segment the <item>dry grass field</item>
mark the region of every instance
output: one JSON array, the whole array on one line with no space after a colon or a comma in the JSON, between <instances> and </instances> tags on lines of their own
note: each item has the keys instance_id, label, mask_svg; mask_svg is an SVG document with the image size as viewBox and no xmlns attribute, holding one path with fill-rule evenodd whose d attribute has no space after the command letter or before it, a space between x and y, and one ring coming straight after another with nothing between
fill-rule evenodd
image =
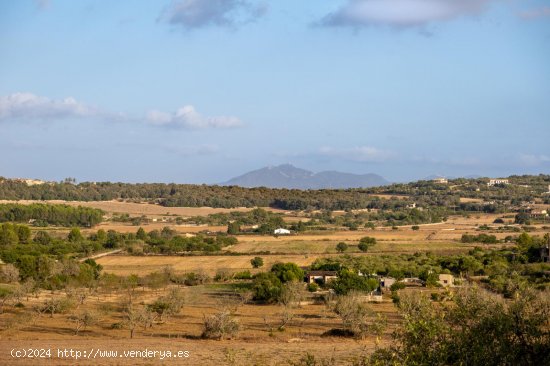
<instances>
[{"instance_id":1,"label":"dry grass field","mask_svg":"<svg viewBox=\"0 0 550 366\"><path fill-rule=\"evenodd\" d=\"M181 286L186 300L181 312L162 322L156 322L150 330L137 329L134 339L129 339L129 330L113 326L123 322L122 305L126 300L124 289L110 293L101 289L82 304L66 313L38 316L31 310L51 297L63 297L65 293L42 291L38 296L22 301L22 308L8 307L6 312L0 314L0 365L74 365L118 364L123 365L181 364L206 366L213 365L287 365L310 353L318 359L326 359L328 364L349 364L376 348L376 337L370 336L363 340L322 335L329 330L341 327L341 320L323 304L304 305L293 310L295 316L283 332L276 330L281 321L282 307L278 305L264 305L242 304L236 308L235 315L243 328L236 339L217 341L200 339L204 317L229 305L238 288L229 283L214 283L192 287ZM204 273L212 277L219 271L235 272L249 270L253 273L268 269L276 262L292 262L305 267L319 258L337 256L336 244L343 241L349 245L347 253L353 256L371 256L429 251L436 253L455 253L467 251L477 245L460 243L460 237L466 233L472 234L487 233L502 239L511 232L498 232L492 222L503 215L480 214L467 217L453 216L443 223L419 225L418 231L406 226L395 229L384 227L353 231L338 229L275 237L270 235L239 235L237 244L223 249L241 255L184 256L132 256L120 253L97 258L105 273L127 276L131 274L145 275L169 267L177 274L193 272ZM181 359L122 358L110 359L14 359L9 355L13 348L49 348L53 350L71 348L82 351L93 349L116 351L145 350L166 351L189 351L189 357ZM132 216L146 215L152 217L205 215L236 210L204 208L169 208L148 204L117 202L51 202L83 205L102 209L109 213L126 213ZM146 231L161 230L166 225L181 234L193 235L201 231L226 232L226 226L177 225L160 221L143 226ZM383 314L389 325L378 345L384 345L391 341L390 334L399 321L396 309L388 297L383 303L369 305L373 311ZM99 322L74 335L75 324L70 315L84 309L98 314ZM138 288L135 302L141 306L151 303L168 291ZM107 221L92 229L82 230L89 233L100 229L134 233L139 228L130 224ZM359 252L356 245L363 236L375 237L378 242L366 253ZM255 256L263 257L264 265L261 269L253 269L249 261ZM289 222L305 219L290 212L285 212L285 220ZM46 228L65 235L67 228ZM479 231L479 225L490 225L489 231Z\"/></svg>"},{"instance_id":2,"label":"dry grass field","mask_svg":"<svg viewBox=\"0 0 550 366\"><path fill-rule=\"evenodd\" d=\"M292 310L294 317L283 331L278 330L281 320L282 307L278 305L238 305L234 314L240 323L242 330L236 339L217 341L200 339L204 316L215 313L227 305L227 296L233 294L231 284L214 284L191 287L182 287L185 299L185 305L179 314L155 323L152 328L136 330L135 338L130 339L128 329L113 329L111 325L123 322L121 304L125 301L124 294L117 295L102 293L87 299L84 304L66 314L42 315L31 319L25 315L26 309L13 310L0 315L0 364L7 365L47 364L64 365L118 364L123 365L181 364L198 365L287 365L292 361L296 361L308 352L319 358L328 359L332 357L340 364L351 362L375 348L375 339L370 337L364 340L322 336L328 330L342 326L340 319L324 305L303 305ZM71 348L82 351L94 349L123 351L148 349L152 350L189 351L190 357L186 359L168 360L133 358L82 360L56 359L58 349ZM390 334L399 319L391 300L387 299L383 303L371 304L369 308L387 318L389 326L381 340L382 346L390 341ZM12 348L48 348L54 350L54 360L48 359L16 359L9 357ZM69 319L70 313L85 310L94 311L98 316L98 322L74 335L75 323ZM137 303L149 303L164 294L165 290L138 290L134 294ZM64 296L61 292L52 293L44 292L37 297L24 302L27 309L51 297Z\"/></svg>"}]
</instances>

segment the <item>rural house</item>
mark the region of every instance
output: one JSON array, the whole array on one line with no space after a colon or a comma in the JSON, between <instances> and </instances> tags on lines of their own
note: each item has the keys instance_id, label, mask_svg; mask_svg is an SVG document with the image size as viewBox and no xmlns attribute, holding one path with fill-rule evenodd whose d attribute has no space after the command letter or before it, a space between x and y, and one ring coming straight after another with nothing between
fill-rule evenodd
<instances>
[{"instance_id":1,"label":"rural house","mask_svg":"<svg viewBox=\"0 0 550 366\"><path fill-rule=\"evenodd\" d=\"M438 184L448 184L448 179L440 177L441 178L436 178L431 181Z\"/></svg>"},{"instance_id":2,"label":"rural house","mask_svg":"<svg viewBox=\"0 0 550 366\"><path fill-rule=\"evenodd\" d=\"M454 285L454 276L450 274L439 274L439 280L437 281L441 286L445 287L449 287Z\"/></svg>"},{"instance_id":3,"label":"rural house","mask_svg":"<svg viewBox=\"0 0 550 366\"><path fill-rule=\"evenodd\" d=\"M291 233L290 230L288 230L283 228L279 228L274 230L274 235L289 235Z\"/></svg>"},{"instance_id":4,"label":"rural house","mask_svg":"<svg viewBox=\"0 0 550 366\"><path fill-rule=\"evenodd\" d=\"M313 270L306 273L305 277L305 281L308 283L326 284L327 283L334 280L338 277L336 271Z\"/></svg>"},{"instance_id":5,"label":"rural house","mask_svg":"<svg viewBox=\"0 0 550 366\"><path fill-rule=\"evenodd\" d=\"M380 288L383 289L388 289L397 281L395 278L389 277L381 277L380 280Z\"/></svg>"},{"instance_id":6,"label":"rural house","mask_svg":"<svg viewBox=\"0 0 550 366\"><path fill-rule=\"evenodd\" d=\"M492 187L490 186L501 185L507 185L509 184L509 180L507 179L490 179L490 180L487 184L487 186Z\"/></svg>"}]
</instances>

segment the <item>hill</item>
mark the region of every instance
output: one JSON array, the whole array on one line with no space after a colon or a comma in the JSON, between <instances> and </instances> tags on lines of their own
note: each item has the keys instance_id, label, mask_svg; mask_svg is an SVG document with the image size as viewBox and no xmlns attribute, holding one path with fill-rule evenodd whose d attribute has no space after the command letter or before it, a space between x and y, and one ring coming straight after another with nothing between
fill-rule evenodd
<instances>
[{"instance_id":1,"label":"hill","mask_svg":"<svg viewBox=\"0 0 550 366\"><path fill-rule=\"evenodd\" d=\"M360 175L335 171L325 171L316 173L303 169L295 167L289 164L286 164L273 167L267 167L252 171L231 179L221 185L232 185L244 187L260 187L277 188L300 189L332 189L355 188L382 186L389 184L387 180L380 176L372 173Z\"/></svg>"}]
</instances>

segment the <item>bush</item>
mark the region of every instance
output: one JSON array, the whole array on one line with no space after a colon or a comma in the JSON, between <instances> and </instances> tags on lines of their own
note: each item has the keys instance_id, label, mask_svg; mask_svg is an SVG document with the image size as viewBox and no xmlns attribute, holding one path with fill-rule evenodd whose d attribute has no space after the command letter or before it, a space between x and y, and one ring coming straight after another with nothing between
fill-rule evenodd
<instances>
[{"instance_id":1,"label":"bush","mask_svg":"<svg viewBox=\"0 0 550 366\"><path fill-rule=\"evenodd\" d=\"M218 313L204 318L204 327L202 335L203 338L214 339L229 339L233 338L237 335L240 330L240 325L238 321L234 319L229 311L224 310Z\"/></svg>"},{"instance_id":2,"label":"bush","mask_svg":"<svg viewBox=\"0 0 550 366\"><path fill-rule=\"evenodd\" d=\"M253 268L258 268L262 267L264 263L262 258L260 257L255 257L250 261Z\"/></svg>"},{"instance_id":3,"label":"bush","mask_svg":"<svg viewBox=\"0 0 550 366\"><path fill-rule=\"evenodd\" d=\"M399 303L399 308L405 322L404 326L396 334L397 344L385 349L376 350L370 364L457 365L550 365L550 331L548 327L550 316L550 303L547 296L530 290L523 291L510 302L497 295L474 288L465 288L455 295L456 306L444 307L434 305L425 297L404 293Z\"/></svg>"},{"instance_id":4,"label":"bush","mask_svg":"<svg viewBox=\"0 0 550 366\"><path fill-rule=\"evenodd\" d=\"M390 286L390 290L393 292L402 289L403 289L407 286L402 282L395 282Z\"/></svg>"},{"instance_id":5,"label":"bush","mask_svg":"<svg viewBox=\"0 0 550 366\"><path fill-rule=\"evenodd\" d=\"M192 272L187 274L186 273L184 280L184 284L187 286L194 286L206 283L211 279L204 273L198 273Z\"/></svg>"},{"instance_id":6,"label":"bush","mask_svg":"<svg viewBox=\"0 0 550 366\"><path fill-rule=\"evenodd\" d=\"M314 283L309 283L307 286L307 290L310 292L317 292L319 288L319 286L318 284L313 282Z\"/></svg>"},{"instance_id":7,"label":"bush","mask_svg":"<svg viewBox=\"0 0 550 366\"><path fill-rule=\"evenodd\" d=\"M233 276L234 279L243 280L247 280L252 278L252 276L249 270L244 270L246 271L236 272Z\"/></svg>"},{"instance_id":8,"label":"bush","mask_svg":"<svg viewBox=\"0 0 550 366\"><path fill-rule=\"evenodd\" d=\"M417 225L414 225L410 228L414 231L417 231L421 228Z\"/></svg>"},{"instance_id":9,"label":"bush","mask_svg":"<svg viewBox=\"0 0 550 366\"><path fill-rule=\"evenodd\" d=\"M266 302L273 302L278 300L280 296L282 289L282 284L280 280L274 273L270 272L264 272L256 275L254 279L253 288L253 292L254 294L253 299L257 301Z\"/></svg>"},{"instance_id":10,"label":"bush","mask_svg":"<svg viewBox=\"0 0 550 366\"><path fill-rule=\"evenodd\" d=\"M229 270L225 269L218 269L214 278L214 281L219 282L225 282L229 280L233 277L233 275Z\"/></svg>"},{"instance_id":11,"label":"bush","mask_svg":"<svg viewBox=\"0 0 550 366\"><path fill-rule=\"evenodd\" d=\"M344 242L339 242L336 246L336 250L341 253L345 252L348 248L348 245Z\"/></svg>"}]
</instances>

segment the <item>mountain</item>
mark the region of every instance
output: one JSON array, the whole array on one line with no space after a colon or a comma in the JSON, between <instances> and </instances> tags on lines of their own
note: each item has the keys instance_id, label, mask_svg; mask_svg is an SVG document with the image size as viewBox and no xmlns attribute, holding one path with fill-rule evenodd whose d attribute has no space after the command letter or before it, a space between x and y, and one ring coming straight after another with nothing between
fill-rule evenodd
<instances>
[{"instance_id":1,"label":"mountain","mask_svg":"<svg viewBox=\"0 0 550 366\"><path fill-rule=\"evenodd\" d=\"M295 167L289 164L286 164L273 167L267 167L252 171L231 179L221 185L234 185L244 187L258 187L299 189L348 188L357 188L387 185L389 182L381 176L374 174L365 174L361 175L334 171L327 171L316 173L303 169Z\"/></svg>"}]
</instances>

